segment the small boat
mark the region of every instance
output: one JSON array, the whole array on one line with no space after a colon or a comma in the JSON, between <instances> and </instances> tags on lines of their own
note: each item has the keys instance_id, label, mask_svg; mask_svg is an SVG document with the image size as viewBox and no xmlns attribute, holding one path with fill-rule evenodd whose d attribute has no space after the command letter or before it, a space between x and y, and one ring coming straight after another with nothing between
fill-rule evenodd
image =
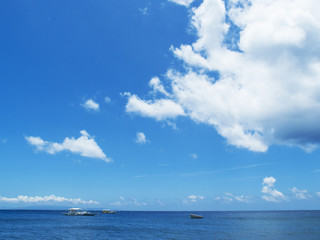
<instances>
[{"instance_id":1,"label":"small boat","mask_svg":"<svg viewBox=\"0 0 320 240\"><path fill-rule=\"evenodd\" d=\"M202 219L203 217L203 216L192 214L190 214L191 219Z\"/></svg>"},{"instance_id":2,"label":"small boat","mask_svg":"<svg viewBox=\"0 0 320 240\"><path fill-rule=\"evenodd\" d=\"M63 215L72 216L92 216L96 215L96 213L92 213L85 210L83 210L80 208L70 208L67 213L63 213Z\"/></svg>"},{"instance_id":3,"label":"small boat","mask_svg":"<svg viewBox=\"0 0 320 240\"><path fill-rule=\"evenodd\" d=\"M109 214L113 214L117 213L117 211L113 211L109 209L105 209L101 212Z\"/></svg>"}]
</instances>

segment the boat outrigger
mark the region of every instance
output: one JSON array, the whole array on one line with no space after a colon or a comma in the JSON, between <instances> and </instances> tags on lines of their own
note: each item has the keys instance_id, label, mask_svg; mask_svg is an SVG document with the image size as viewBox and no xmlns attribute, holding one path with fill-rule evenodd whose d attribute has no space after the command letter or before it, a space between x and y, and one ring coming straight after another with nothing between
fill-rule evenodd
<instances>
[{"instance_id":1,"label":"boat outrigger","mask_svg":"<svg viewBox=\"0 0 320 240\"><path fill-rule=\"evenodd\" d=\"M101 212L109 214L113 214L117 213L117 211L113 211L109 209L105 209Z\"/></svg>"},{"instance_id":2,"label":"boat outrigger","mask_svg":"<svg viewBox=\"0 0 320 240\"><path fill-rule=\"evenodd\" d=\"M85 210L83 210L80 208L70 208L67 213L63 213L63 215L72 216L92 216L96 215L96 213L92 213Z\"/></svg>"}]
</instances>

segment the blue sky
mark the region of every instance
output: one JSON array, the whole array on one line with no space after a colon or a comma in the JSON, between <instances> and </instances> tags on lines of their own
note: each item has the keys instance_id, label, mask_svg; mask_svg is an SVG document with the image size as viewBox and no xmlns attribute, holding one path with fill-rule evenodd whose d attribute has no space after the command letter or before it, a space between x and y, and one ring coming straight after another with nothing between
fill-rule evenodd
<instances>
[{"instance_id":1,"label":"blue sky","mask_svg":"<svg viewBox=\"0 0 320 240\"><path fill-rule=\"evenodd\" d=\"M319 122L320 63L319 34L320 18L315 10L319 4L315 1L286 1L198 0L125 1L121 0L101 1L6 1L0 3L0 77L1 81L0 176L0 208L50 207L57 206L65 207L108 208L123 210L258 210L281 209L318 209L320 205Z\"/></svg>"}]
</instances>

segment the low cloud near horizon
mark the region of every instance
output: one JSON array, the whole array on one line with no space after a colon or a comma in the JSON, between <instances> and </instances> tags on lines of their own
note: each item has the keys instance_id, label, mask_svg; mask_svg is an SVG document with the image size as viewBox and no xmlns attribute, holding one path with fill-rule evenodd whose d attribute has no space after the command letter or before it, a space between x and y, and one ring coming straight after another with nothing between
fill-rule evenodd
<instances>
[{"instance_id":1,"label":"low cloud near horizon","mask_svg":"<svg viewBox=\"0 0 320 240\"><path fill-rule=\"evenodd\" d=\"M88 201L80 199L81 198L67 198L59 196L55 196L53 193L52 195L46 196L40 197L42 196L35 196L33 197L24 195L20 195L17 197L6 197L0 196L0 202L17 203L21 202L26 203L32 203L49 202L53 202L57 203L68 202L75 204L100 204L99 202L91 200Z\"/></svg>"},{"instance_id":2,"label":"low cloud near horizon","mask_svg":"<svg viewBox=\"0 0 320 240\"><path fill-rule=\"evenodd\" d=\"M280 202L288 199L284 194L276 189L275 188L275 184L276 180L274 177L270 176L271 177L265 177L263 180L263 184L262 182L263 187L261 191L264 195L262 197L265 201L272 202Z\"/></svg>"}]
</instances>

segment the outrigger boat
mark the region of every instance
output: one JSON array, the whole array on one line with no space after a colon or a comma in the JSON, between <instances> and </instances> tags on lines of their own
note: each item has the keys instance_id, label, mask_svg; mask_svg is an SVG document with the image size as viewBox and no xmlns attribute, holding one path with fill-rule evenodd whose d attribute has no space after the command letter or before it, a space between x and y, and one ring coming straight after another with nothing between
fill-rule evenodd
<instances>
[{"instance_id":1,"label":"outrigger boat","mask_svg":"<svg viewBox=\"0 0 320 240\"><path fill-rule=\"evenodd\" d=\"M70 208L67 213L63 213L63 215L72 216L92 216L96 215L96 213L92 213L85 210L83 210L80 208Z\"/></svg>"},{"instance_id":2,"label":"outrigger boat","mask_svg":"<svg viewBox=\"0 0 320 240\"><path fill-rule=\"evenodd\" d=\"M109 209L105 209L101 212L109 214L113 214L117 213L117 211L113 211Z\"/></svg>"}]
</instances>

